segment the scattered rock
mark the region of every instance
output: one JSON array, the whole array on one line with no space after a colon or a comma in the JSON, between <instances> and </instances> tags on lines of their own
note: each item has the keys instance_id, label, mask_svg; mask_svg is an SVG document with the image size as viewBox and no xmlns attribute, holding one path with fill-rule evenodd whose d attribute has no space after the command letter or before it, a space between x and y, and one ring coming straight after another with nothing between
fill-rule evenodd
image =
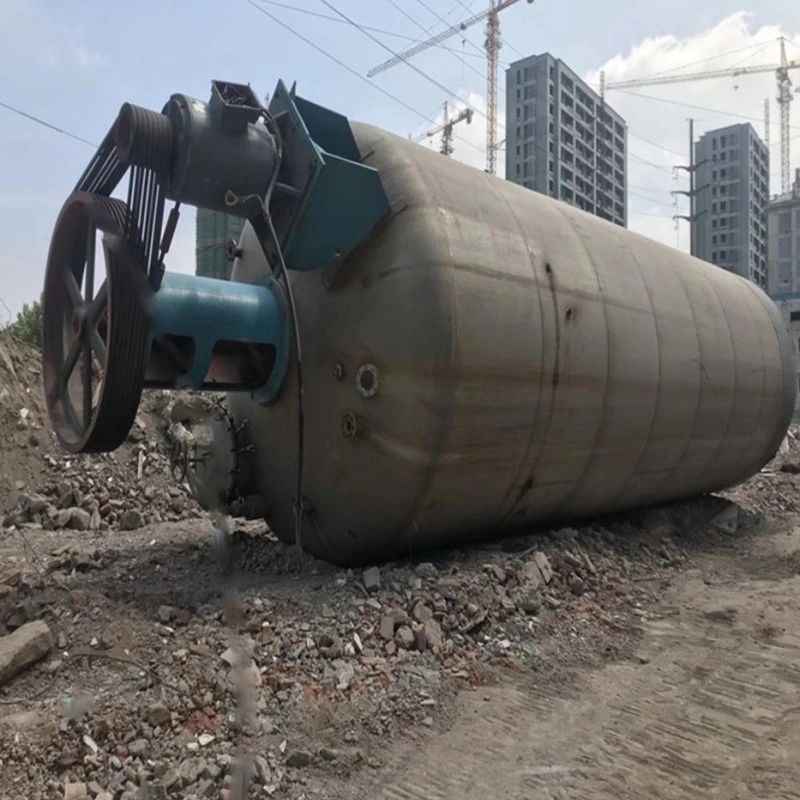
<instances>
[{"instance_id":1,"label":"scattered rock","mask_svg":"<svg viewBox=\"0 0 800 800\"><path fill-rule=\"evenodd\" d=\"M547 556L539 551L534 554L534 560L538 567L544 581L545 585L549 585L553 577L553 571Z\"/></svg>"},{"instance_id":2,"label":"scattered rock","mask_svg":"<svg viewBox=\"0 0 800 800\"><path fill-rule=\"evenodd\" d=\"M18 674L33 664L45 658L52 648L52 635L46 623L42 621L34 621L23 625L7 636L0 638L0 686L9 682Z\"/></svg>"},{"instance_id":3,"label":"scattered rock","mask_svg":"<svg viewBox=\"0 0 800 800\"><path fill-rule=\"evenodd\" d=\"M91 516L86 510L75 508L71 510L71 515L68 524L70 528L80 531L88 531L90 528Z\"/></svg>"},{"instance_id":4,"label":"scattered rock","mask_svg":"<svg viewBox=\"0 0 800 800\"><path fill-rule=\"evenodd\" d=\"M81 782L77 782L73 783L66 783L64 790L64 800L83 800L89 796L86 784Z\"/></svg>"},{"instance_id":5,"label":"scattered rock","mask_svg":"<svg viewBox=\"0 0 800 800\"><path fill-rule=\"evenodd\" d=\"M438 576L439 572L435 565L429 562L422 562L415 567L415 574L422 579L434 579Z\"/></svg>"},{"instance_id":6,"label":"scattered rock","mask_svg":"<svg viewBox=\"0 0 800 800\"><path fill-rule=\"evenodd\" d=\"M390 641L394 638L395 626L394 619L391 614L386 614L380 619L379 634L386 641Z\"/></svg>"},{"instance_id":7,"label":"scattered rock","mask_svg":"<svg viewBox=\"0 0 800 800\"><path fill-rule=\"evenodd\" d=\"M444 635L440 624L434 619L426 619L423 625L427 647L435 652L440 652L444 644Z\"/></svg>"},{"instance_id":8,"label":"scattered rock","mask_svg":"<svg viewBox=\"0 0 800 800\"><path fill-rule=\"evenodd\" d=\"M410 627L403 625L396 632L394 639L397 646L402 649L407 650L413 649L415 642L415 637L414 633Z\"/></svg>"},{"instance_id":9,"label":"scattered rock","mask_svg":"<svg viewBox=\"0 0 800 800\"><path fill-rule=\"evenodd\" d=\"M120 516L118 524L119 530L124 531L132 531L143 527L144 523L142 515L140 512L134 509L129 509Z\"/></svg>"},{"instance_id":10,"label":"scattered rock","mask_svg":"<svg viewBox=\"0 0 800 800\"><path fill-rule=\"evenodd\" d=\"M380 572L378 568L373 566L364 570L363 577L364 587L370 592L376 592L380 589L381 581Z\"/></svg>"},{"instance_id":11,"label":"scattered rock","mask_svg":"<svg viewBox=\"0 0 800 800\"><path fill-rule=\"evenodd\" d=\"M143 738L139 738L127 745L128 753L134 757L142 757L149 751L149 742Z\"/></svg>"},{"instance_id":12,"label":"scattered rock","mask_svg":"<svg viewBox=\"0 0 800 800\"><path fill-rule=\"evenodd\" d=\"M149 724L153 726L163 726L168 724L171 720L171 712L163 703L156 703L148 709L146 717Z\"/></svg>"},{"instance_id":13,"label":"scattered rock","mask_svg":"<svg viewBox=\"0 0 800 800\"><path fill-rule=\"evenodd\" d=\"M544 584L544 579L539 567L535 561L531 561L522 565L519 571L519 578L521 582L534 591Z\"/></svg>"},{"instance_id":14,"label":"scattered rock","mask_svg":"<svg viewBox=\"0 0 800 800\"><path fill-rule=\"evenodd\" d=\"M413 606L412 615L417 622L424 623L425 621L433 618L433 612L423 601L419 601Z\"/></svg>"},{"instance_id":15,"label":"scattered rock","mask_svg":"<svg viewBox=\"0 0 800 800\"><path fill-rule=\"evenodd\" d=\"M297 750L291 752L286 759L287 766L295 768L302 768L308 766L312 760L312 755L307 751Z\"/></svg>"},{"instance_id":16,"label":"scattered rock","mask_svg":"<svg viewBox=\"0 0 800 800\"><path fill-rule=\"evenodd\" d=\"M586 592L587 588L585 581L577 575L573 575L570 579L569 584L570 591L576 596L582 596Z\"/></svg>"},{"instance_id":17,"label":"scattered rock","mask_svg":"<svg viewBox=\"0 0 800 800\"><path fill-rule=\"evenodd\" d=\"M447 576L439 579L436 585L437 590L446 600L457 600L461 591L461 582L456 576Z\"/></svg>"},{"instance_id":18,"label":"scattered rock","mask_svg":"<svg viewBox=\"0 0 800 800\"><path fill-rule=\"evenodd\" d=\"M516 604L520 611L528 615L535 615L540 612L542 605L542 599L539 591L529 589L520 593L516 600Z\"/></svg>"}]
</instances>

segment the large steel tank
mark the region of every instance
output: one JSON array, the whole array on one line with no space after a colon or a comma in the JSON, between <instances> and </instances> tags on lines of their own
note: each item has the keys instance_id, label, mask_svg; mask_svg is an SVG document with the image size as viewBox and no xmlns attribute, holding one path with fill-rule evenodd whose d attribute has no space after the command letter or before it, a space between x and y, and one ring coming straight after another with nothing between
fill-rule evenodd
<instances>
[{"instance_id":1,"label":"large steel tank","mask_svg":"<svg viewBox=\"0 0 800 800\"><path fill-rule=\"evenodd\" d=\"M281 539L293 541L299 526L303 548L332 562L359 563L541 523L553 524L723 489L751 476L775 454L791 420L795 393L793 344L777 309L759 289L743 279L588 214L316 105L280 81L266 108L247 84L214 80L208 102L174 93L160 113L126 103L61 210L54 230L44 284L43 373L50 418L61 445L72 453L105 452L119 447L132 428L143 389L189 388L228 393L227 406L211 421L202 414L176 433L170 453L204 507L251 517L264 516ZM233 282L166 270L182 203L247 219L241 240L232 246Z\"/></svg>"},{"instance_id":2,"label":"large steel tank","mask_svg":"<svg viewBox=\"0 0 800 800\"><path fill-rule=\"evenodd\" d=\"M416 552L431 546L489 536L536 523L552 524L712 492L745 480L772 458L786 432L795 400L793 352L789 335L774 304L755 285L728 272L537 193L464 165L374 127L353 123L352 128L364 163L378 170L393 213L342 266L292 275L303 351L305 426L303 547L324 558L346 564ZM265 501L265 515L272 529L287 542L293 540L297 441L296 371L291 367L278 401L265 407L240 394L228 397L234 418L249 421L248 434L255 449L248 478ZM270 272L249 225L233 273L235 281L254 283Z\"/></svg>"}]
</instances>

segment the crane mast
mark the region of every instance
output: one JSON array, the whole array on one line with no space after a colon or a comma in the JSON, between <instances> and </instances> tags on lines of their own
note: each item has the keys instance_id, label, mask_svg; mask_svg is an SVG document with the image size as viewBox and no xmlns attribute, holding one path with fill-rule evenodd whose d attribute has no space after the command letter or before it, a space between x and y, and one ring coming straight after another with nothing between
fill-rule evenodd
<instances>
[{"instance_id":1,"label":"crane mast","mask_svg":"<svg viewBox=\"0 0 800 800\"><path fill-rule=\"evenodd\" d=\"M490 174L495 174L496 165L497 143L497 75L500 49L502 44L498 10L495 6L494 0L490 0L490 10L487 20L486 42L487 62L487 107L486 150L486 171Z\"/></svg>"},{"instance_id":2,"label":"crane mast","mask_svg":"<svg viewBox=\"0 0 800 800\"><path fill-rule=\"evenodd\" d=\"M656 77L607 82L604 71L600 73L600 93L603 98L607 90L671 84L676 83L772 72L776 74L778 93L777 97L780 113L781 177L781 193L788 193L790 188L790 108L793 97L790 70L800 69L800 61L786 59L785 38L780 36L780 63L776 65L734 68L671 76ZM769 145L769 109L765 105L765 128L766 144Z\"/></svg>"},{"instance_id":3,"label":"crane mast","mask_svg":"<svg viewBox=\"0 0 800 800\"><path fill-rule=\"evenodd\" d=\"M487 114L486 172L494 175L496 166L497 142L497 83L499 55L502 44L500 33L499 13L520 0L490 0L489 9L478 13L458 24L444 30L429 39L411 47L372 69L367 73L367 77L372 77L428 49L465 30L469 27L485 19L487 23L485 47L487 55ZM526 0L529 4L535 0Z\"/></svg>"},{"instance_id":4,"label":"crane mast","mask_svg":"<svg viewBox=\"0 0 800 800\"><path fill-rule=\"evenodd\" d=\"M457 124L465 120L470 125L473 113L471 108L462 109L454 117L450 117L449 105L445 101L443 111L443 123L416 137L415 141L420 141L426 138L431 138L440 133L442 134L441 142L439 152L446 156L450 156L454 152L453 141L453 128Z\"/></svg>"}]
</instances>

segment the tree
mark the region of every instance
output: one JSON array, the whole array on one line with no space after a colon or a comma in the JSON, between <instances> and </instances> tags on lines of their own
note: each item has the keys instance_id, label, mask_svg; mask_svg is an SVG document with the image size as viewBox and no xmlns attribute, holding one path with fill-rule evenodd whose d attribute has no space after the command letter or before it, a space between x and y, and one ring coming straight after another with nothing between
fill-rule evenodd
<instances>
[{"instance_id":1,"label":"tree","mask_svg":"<svg viewBox=\"0 0 800 800\"><path fill-rule=\"evenodd\" d=\"M6 332L25 342L35 346L40 349L42 345L42 311L41 302L38 300L30 304L24 304L22 309L17 316L14 322L10 323L5 329Z\"/></svg>"}]
</instances>

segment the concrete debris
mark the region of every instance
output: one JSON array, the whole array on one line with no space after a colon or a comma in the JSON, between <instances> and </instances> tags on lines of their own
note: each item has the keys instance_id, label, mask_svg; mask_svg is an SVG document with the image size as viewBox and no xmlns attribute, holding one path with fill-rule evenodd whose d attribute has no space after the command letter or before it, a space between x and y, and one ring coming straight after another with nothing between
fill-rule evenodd
<instances>
[{"instance_id":1,"label":"concrete debris","mask_svg":"<svg viewBox=\"0 0 800 800\"><path fill-rule=\"evenodd\" d=\"M390 641L394 638L395 628L395 621L391 614L385 614L380 621L379 632L381 637L386 641Z\"/></svg>"},{"instance_id":2,"label":"concrete debris","mask_svg":"<svg viewBox=\"0 0 800 800\"><path fill-rule=\"evenodd\" d=\"M171 713L168 707L162 703L156 703L149 708L147 712L147 720L149 724L155 727L158 726L160 727L168 724L171 720Z\"/></svg>"},{"instance_id":3,"label":"concrete debris","mask_svg":"<svg viewBox=\"0 0 800 800\"><path fill-rule=\"evenodd\" d=\"M422 626L424 630L427 647L436 652L440 652L444 644L444 636L440 623L433 619L427 619Z\"/></svg>"},{"instance_id":4,"label":"concrete debris","mask_svg":"<svg viewBox=\"0 0 800 800\"><path fill-rule=\"evenodd\" d=\"M437 552L421 563L401 560L355 572L308 560L298 572L290 552L259 522L231 521L231 559L244 576L232 611L209 545L211 524L171 475L164 437L209 408L203 403L170 403L162 393L148 393L130 438L117 453L75 457L59 450L47 428L37 357L20 358L7 348L17 379L16 385L0 359L0 517L5 525L0 573L0 662L14 636L26 639L15 652L14 681L0 697L27 699L41 693L32 707L0 709L0 795L53 800L83 784L86 798L134 800L336 797L347 794L336 781L360 781L385 755L389 743L408 734L423 741L453 713L452 699L462 687L478 688L509 670L518 675L536 669L537 681L574 664L598 663L622 651L672 573L683 568L710 536L750 530L754 511L774 517L796 508L798 478L779 467L800 462L800 437L790 437L771 470L719 498L627 517L548 532L520 533L509 540ZM239 791L239 747L253 748L249 793ZM94 640L91 659L74 657ZM31 624L41 635L28 639Z\"/></svg>"},{"instance_id":5,"label":"concrete debris","mask_svg":"<svg viewBox=\"0 0 800 800\"><path fill-rule=\"evenodd\" d=\"M312 761L312 756L310 752L300 750L290 752L286 759L287 766L297 768L302 768L308 766Z\"/></svg>"},{"instance_id":6,"label":"concrete debris","mask_svg":"<svg viewBox=\"0 0 800 800\"><path fill-rule=\"evenodd\" d=\"M89 797L87 786L84 782L76 782L74 783L66 783L64 789L64 800L82 800Z\"/></svg>"},{"instance_id":7,"label":"concrete debris","mask_svg":"<svg viewBox=\"0 0 800 800\"><path fill-rule=\"evenodd\" d=\"M400 627L399 627L395 634L394 641L399 648L406 650L410 650L414 647L416 639L414 633L410 627L405 625Z\"/></svg>"},{"instance_id":8,"label":"concrete debris","mask_svg":"<svg viewBox=\"0 0 800 800\"><path fill-rule=\"evenodd\" d=\"M129 755L136 757L142 757L149 751L149 741L143 738L139 738L131 742L127 747Z\"/></svg>"},{"instance_id":9,"label":"concrete debris","mask_svg":"<svg viewBox=\"0 0 800 800\"><path fill-rule=\"evenodd\" d=\"M379 590L381 585L381 578L379 569L376 567L370 567L363 572L363 579L364 587L370 592L375 592Z\"/></svg>"},{"instance_id":10,"label":"concrete debris","mask_svg":"<svg viewBox=\"0 0 800 800\"><path fill-rule=\"evenodd\" d=\"M439 572L435 565L429 562L422 562L417 565L414 570L417 576L423 579L434 579L438 576Z\"/></svg>"},{"instance_id":11,"label":"concrete debris","mask_svg":"<svg viewBox=\"0 0 800 800\"><path fill-rule=\"evenodd\" d=\"M0 638L0 686L7 684L15 677L32 665L45 658L52 648L52 634L46 623L38 620L23 625L10 634Z\"/></svg>"},{"instance_id":12,"label":"concrete debris","mask_svg":"<svg viewBox=\"0 0 800 800\"><path fill-rule=\"evenodd\" d=\"M519 571L519 575L520 581L531 589L535 590L544 585L545 581L538 565L535 561L531 561L522 565Z\"/></svg>"}]
</instances>

